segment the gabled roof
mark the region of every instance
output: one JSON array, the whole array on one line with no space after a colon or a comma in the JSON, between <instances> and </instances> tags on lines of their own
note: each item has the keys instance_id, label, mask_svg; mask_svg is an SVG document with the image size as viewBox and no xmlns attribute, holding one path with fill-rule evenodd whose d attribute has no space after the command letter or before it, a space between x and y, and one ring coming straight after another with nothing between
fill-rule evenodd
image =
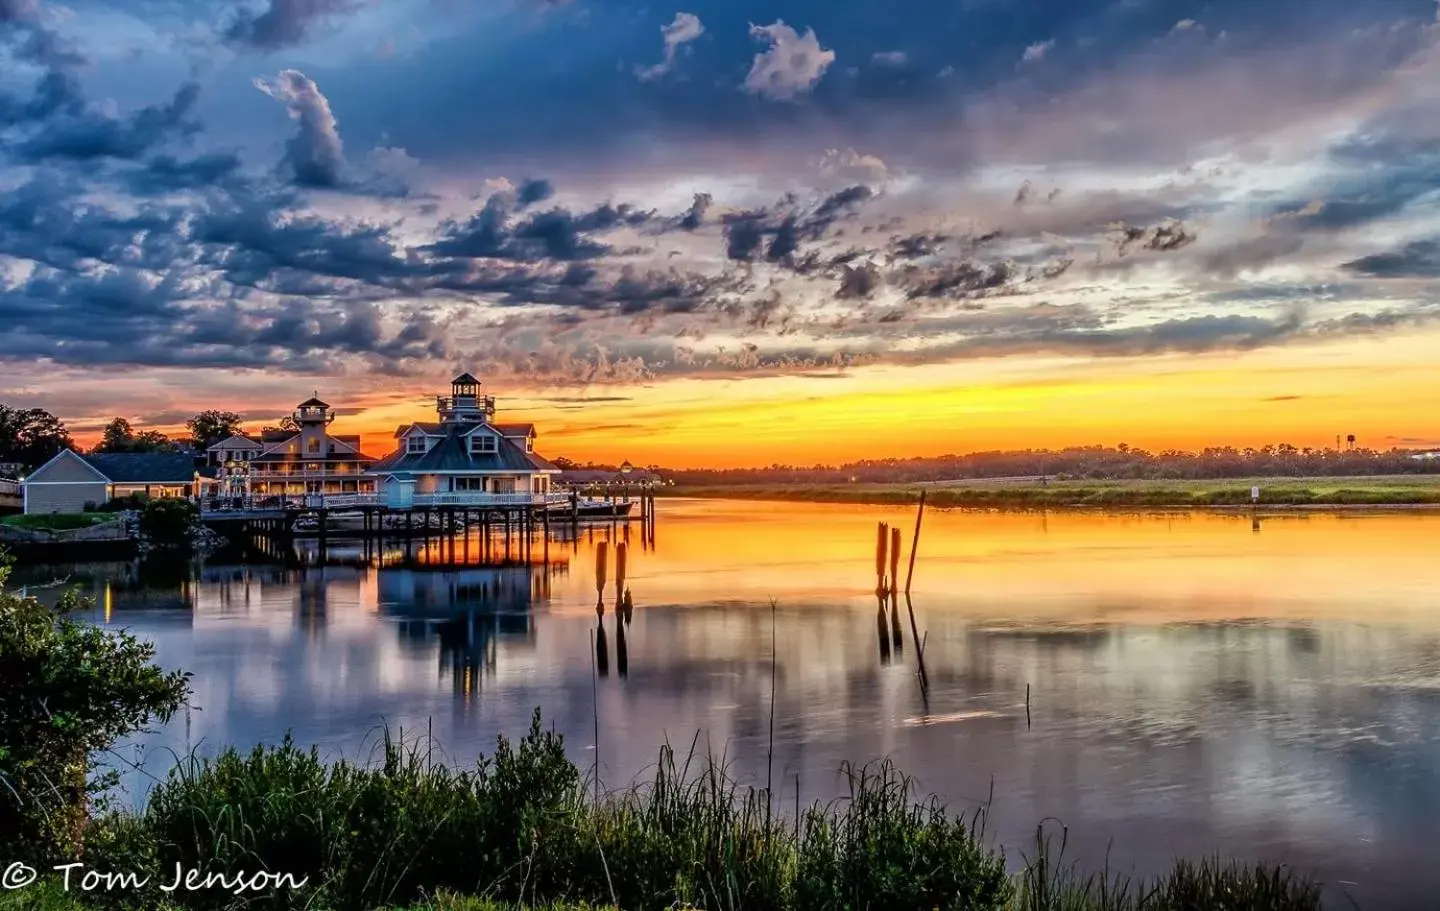
<instances>
[{"instance_id":1,"label":"gabled roof","mask_svg":"<svg viewBox=\"0 0 1440 911\"><path fill-rule=\"evenodd\" d=\"M546 472L559 470L546 460L532 453L527 453L517 444L503 436L497 436L497 451L488 453L472 453L469 448L468 435L476 427L463 425L445 425L445 435L425 453L410 453L402 447L369 468L370 473L482 472Z\"/></svg>"},{"instance_id":2,"label":"gabled roof","mask_svg":"<svg viewBox=\"0 0 1440 911\"><path fill-rule=\"evenodd\" d=\"M296 407L303 408L318 407L327 409L331 406L315 397L313 397L301 403Z\"/></svg>"},{"instance_id":3,"label":"gabled roof","mask_svg":"<svg viewBox=\"0 0 1440 911\"><path fill-rule=\"evenodd\" d=\"M196 469L193 458L189 455L169 453L106 453L82 455L83 460L113 483L164 483L169 484L188 483L194 480Z\"/></svg>"},{"instance_id":4,"label":"gabled roof","mask_svg":"<svg viewBox=\"0 0 1440 911\"><path fill-rule=\"evenodd\" d=\"M398 427L393 435L396 438L403 436L413 429L420 429L428 434L437 435L442 434L444 425L439 423L427 423L417 422Z\"/></svg>"},{"instance_id":5,"label":"gabled roof","mask_svg":"<svg viewBox=\"0 0 1440 911\"><path fill-rule=\"evenodd\" d=\"M518 423L516 424L499 424L491 425L496 430L504 436L536 436L536 431L534 423Z\"/></svg>"},{"instance_id":6,"label":"gabled roof","mask_svg":"<svg viewBox=\"0 0 1440 911\"><path fill-rule=\"evenodd\" d=\"M244 448L258 448L262 446L262 443L245 435L237 434L207 447L207 452L223 449Z\"/></svg>"},{"instance_id":7,"label":"gabled roof","mask_svg":"<svg viewBox=\"0 0 1440 911\"><path fill-rule=\"evenodd\" d=\"M466 372L452 380L452 385L472 385L476 386L480 385L480 381L468 372Z\"/></svg>"}]
</instances>

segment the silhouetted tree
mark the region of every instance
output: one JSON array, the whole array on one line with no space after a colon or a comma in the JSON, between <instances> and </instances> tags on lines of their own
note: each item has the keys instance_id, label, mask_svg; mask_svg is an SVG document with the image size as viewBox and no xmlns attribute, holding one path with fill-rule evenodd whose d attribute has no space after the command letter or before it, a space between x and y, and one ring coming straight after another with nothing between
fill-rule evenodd
<instances>
[{"instance_id":1,"label":"silhouetted tree","mask_svg":"<svg viewBox=\"0 0 1440 911\"><path fill-rule=\"evenodd\" d=\"M74 449L74 444L62 422L52 414L42 409L15 409L0 404L0 462L20 463L27 472L41 466L63 449Z\"/></svg>"},{"instance_id":2,"label":"silhouetted tree","mask_svg":"<svg viewBox=\"0 0 1440 911\"><path fill-rule=\"evenodd\" d=\"M150 430L135 433L127 420L122 417L117 417L107 424L100 443L92 451L99 453L145 452L159 452L174 451L175 444L164 434L158 431Z\"/></svg>"},{"instance_id":3,"label":"silhouetted tree","mask_svg":"<svg viewBox=\"0 0 1440 911\"><path fill-rule=\"evenodd\" d=\"M186 423L186 427L190 431L193 445L197 449L202 451L223 440L240 433L241 427L241 415L228 411L208 410L200 413Z\"/></svg>"}]
</instances>

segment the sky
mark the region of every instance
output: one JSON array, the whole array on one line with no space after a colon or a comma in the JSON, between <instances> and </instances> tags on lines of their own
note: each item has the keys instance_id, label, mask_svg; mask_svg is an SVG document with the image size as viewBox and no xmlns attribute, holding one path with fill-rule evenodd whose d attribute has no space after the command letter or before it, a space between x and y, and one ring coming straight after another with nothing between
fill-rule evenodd
<instances>
[{"instance_id":1,"label":"sky","mask_svg":"<svg viewBox=\"0 0 1440 911\"><path fill-rule=\"evenodd\" d=\"M1440 10L1434 0L889 0L677 0L678 6L585 0L0 0L0 403L54 411L86 442L113 416L174 433L199 409L234 409L257 428L315 393L338 407L337 432L361 433L372 455L384 455L397 425L433 415L433 397L461 370L479 375L505 420L536 422L545 455L675 466L745 466L1117 442L1157 449L1274 443L1324 447L1345 433L1372 447L1440 445L1440 80Z\"/></svg>"}]
</instances>

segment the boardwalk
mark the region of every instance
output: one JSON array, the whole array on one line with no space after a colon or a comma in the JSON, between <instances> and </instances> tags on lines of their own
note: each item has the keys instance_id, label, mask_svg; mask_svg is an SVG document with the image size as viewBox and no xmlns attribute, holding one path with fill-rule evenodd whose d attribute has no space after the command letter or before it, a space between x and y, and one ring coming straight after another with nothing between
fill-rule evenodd
<instances>
[{"instance_id":1,"label":"boardwalk","mask_svg":"<svg viewBox=\"0 0 1440 911\"><path fill-rule=\"evenodd\" d=\"M0 512L13 512L20 511L23 507L23 493L20 485L16 480L0 479Z\"/></svg>"}]
</instances>

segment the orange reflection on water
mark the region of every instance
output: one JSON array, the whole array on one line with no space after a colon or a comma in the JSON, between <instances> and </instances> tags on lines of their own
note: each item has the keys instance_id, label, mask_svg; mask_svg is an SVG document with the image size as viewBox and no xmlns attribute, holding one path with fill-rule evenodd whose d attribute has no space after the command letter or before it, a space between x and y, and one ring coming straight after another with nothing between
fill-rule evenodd
<instances>
[{"instance_id":1,"label":"orange reflection on water","mask_svg":"<svg viewBox=\"0 0 1440 911\"><path fill-rule=\"evenodd\" d=\"M1048 514L929 510L924 517L913 586L917 606L990 617L1151 622L1277 617L1402 620L1432 624L1438 615L1429 604L1440 591L1432 537L1440 516L1414 511L1355 513L1292 513L1252 516L1248 511L1123 514L1074 511ZM630 585L643 602L685 603L722 600L842 601L873 606L875 527L881 521L902 529L901 581L906 575L915 520L915 509L823 504L675 500L662 502L656 549L648 552L631 542Z\"/></svg>"}]
</instances>

